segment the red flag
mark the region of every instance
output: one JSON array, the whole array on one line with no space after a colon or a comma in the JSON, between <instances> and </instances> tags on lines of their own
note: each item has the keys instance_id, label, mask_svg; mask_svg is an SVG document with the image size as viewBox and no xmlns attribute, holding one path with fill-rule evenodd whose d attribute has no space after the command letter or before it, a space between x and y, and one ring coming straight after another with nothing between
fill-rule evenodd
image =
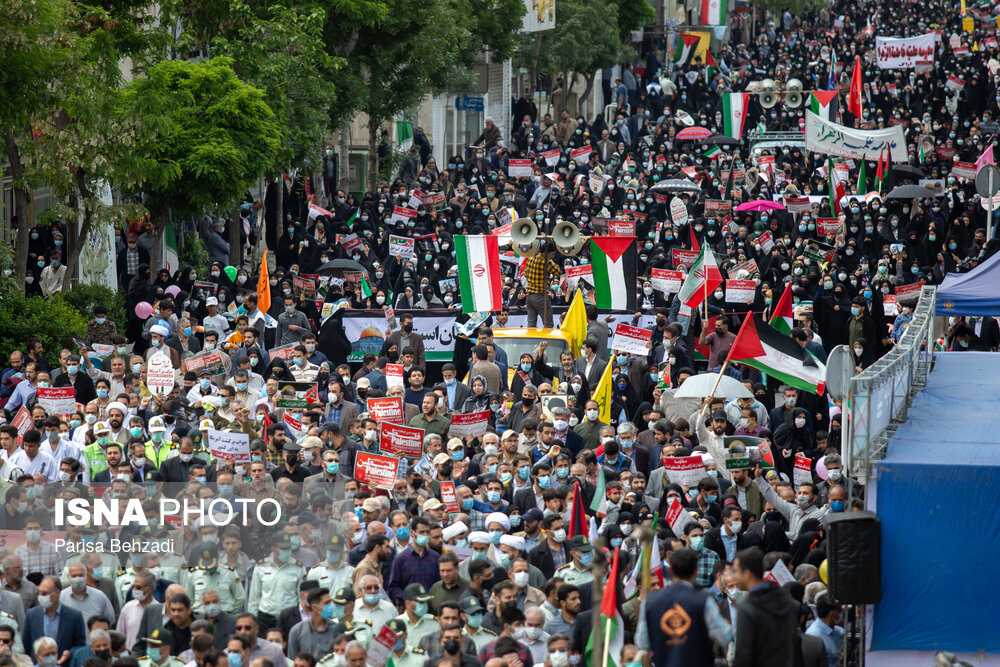
<instances>
[{"instance_id":1,"label":"red flag","mask_svg":"<svg viewBox=\"0 0 1000 667\"><path fill-rule=\"evenodd\" d=\"M862 73L860 60L860 56L856 56L856 60L847 102L847 110L859 119L862 117Z\"/></svg>"},{"instance_id":2,"label":"red flag","mask_svg":"<svg viewBox=\"0 0 1000 667\"><path fill-rule=\"evenodd\" d=\"M589 531L585 514L581 488L579 482L574 482L574 489L570 520L570 524L567 530L567 538L570 539L577 535L588 536Z\"/></svg>"},{"instance_id":3,"label":"red flag","mask_svg":"<svg viewBox=\"0 0 1000 667\"><path fill-rule=\"evenodd\" d=\"M689 229L691 242L691 250L695 252L700 252L700 246L695 236L693 225L689 225Z\"/></svg>"},{"instance_id":4,"label":"red flag","mask_svg":"<svg viewBox=\"0 0 1000 667\"><path fill-rule=\"evenodd\" d=\"M607 583L605 586L601 604L601 613L605 618L614 619L617 614L617 594L616 587L619 559L619 551L620 547L616 547L614 553L613 561Z\"/></svg>"}]
</instances>

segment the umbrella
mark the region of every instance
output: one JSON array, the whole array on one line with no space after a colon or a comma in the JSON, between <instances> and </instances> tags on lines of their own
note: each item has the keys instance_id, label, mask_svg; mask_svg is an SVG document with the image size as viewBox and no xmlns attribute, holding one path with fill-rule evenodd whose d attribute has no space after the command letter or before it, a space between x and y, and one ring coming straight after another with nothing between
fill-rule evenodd
<instances>
[{"instance_id":1,"label":"umbrella","mask_svg":"<svg viewBox=\"0 0 1000 667\"><path fill-rule=\"evenodd\" d=\"M924 172L919 168L907 165L898 165L893 167L893 171L897 174L905 175L917 180L926 178Z\"/></svg>"},{"instance_id":2,"label":"umbrella","mask_svg":"<svg viewBox=\"0 0 1000 667\"><path fill-rule=\"evenodd\" d=\"M716 134L705 139L702 143L709 145L736 146L740 144L740 140L721 134Z\"/></svg>"},{"instance_id":3,"label":"umbrella","mask_svg":"<svg viewBox=\"0 0 1000 667\"><path fill-rule=\"evenodd\" d=\"M915 185L903 185L895 188L887 195L887 199L913 199L932 198L938 196L935 192L926 187Z\"/></svg>"},{"instance_id":4,"label":"umbrella","mask_svg":"<svg viewBox=\"0 0 1000 667\"><path fill-rule=\"evenodd\" d=\"M704 373L688 377L675 392L674 398L703 398L712 394L712 389L718 380L718 386L713 395L717 397L734 398L753 398L753 394L740 382L730 376L724 375L720 379L718 373Z\"/></svg>"},{"instance_id":5,"label":"umbrella","mask_svg":"<svg viewBox=\"0 0 1000 667\"><path fill-rule=\"evenodd\" d=\"M348 259L335 259L325 263L318 268L316 272L319 275L331 275L338 272L347 271L363 271L364 267L358 262Z\"/></svg>"},{"instance_id":6,"label":"umbrella","mask_svg":"<svg viewBox=\"0 0 1000 667\"><path fill-rule=\"evenodd\" d=\"M649 190L667 192L701 192L701 187L694 183L685 179L668 179L659 182L649 188Z\"/></svg>"},{"instance_id":7,"label":"umbrella","mask_svg":"<svg viewBox=\"0 0 1000 667\"><path fill-rule=\"evenodd\" d=\"M698 140L705 139L712 136L712 132L706 128L700 127L689 127L682 130L676 134L676 139L681 140Z\"/></svg>"},{"instance_id":8,"label":"umbrella","mask_svg":"<svg viewBox=\"0 0 1000 667\"><path fill-rule=\"evenodd\" d=\"M772 210L784 210L787 208L782 204L776 201L764 200L757 200L743 203L736 207L736 212L754 211L758 212Z\"/></svg>"}]
</instances>

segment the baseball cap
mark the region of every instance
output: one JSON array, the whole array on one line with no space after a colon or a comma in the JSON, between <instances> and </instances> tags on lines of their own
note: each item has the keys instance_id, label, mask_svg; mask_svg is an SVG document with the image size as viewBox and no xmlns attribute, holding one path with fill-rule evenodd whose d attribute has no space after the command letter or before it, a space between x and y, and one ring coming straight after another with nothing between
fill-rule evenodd
<instances>
[{"instance_id":1,"label":"baseball cap","mask_svg":"<svg viewBox=\"0 0 1000 667\"><path fill-rule=\"evenodd\" d=\"M206 308L208 306L218 306L218 300L216 297L212 296L213 297L208 297L205 301Z\"/></svg>"},{"instance_id":2,"label":"baseball cap","mask_svg":"<svg viewBox=\"0 0 1000 667\"><path fill-rule=\"evenodd\" d=\"M423 511L433 510L442 507L443 503L439 500L435 498L430 498L424 502L423 507Z\"/></svg>"},{"instance_id":3,"label":"baseball cap","mask_svg":"<svg viewBox=\"0 0 1000 667\"><path fill-rule=\"evenodd\" d=\"M162 416L156 416L150 419L148 427L150 432L164 432L166 429Z\"/></svg>"},{"instance_id":4,"label":"baseball cap","mask_svg":"<svg viewBox=\"0 0 1000 667\"><path fill-rule=\"evenodd\" d=\"M432 461L432 465L442 465L448 463L451 459L447 454L443 453L438 453L440 454L436 455Z\"/></svg>"},{"instance_id":5,"label":"baseball cap","mask_svg":"<svg viewBox=\"0 0 1000 667\"><path fill-rule=\"evenodd\" d=\"M717 409L712 411L711 415L711 419L714 420L719 419L723 420L727 420L727 415L725 411L720 409Z\"/></svg>"},{"instance_id":6,"label":"baseball cap","mask_svg":"<svg viewBox=\"0 0 1000 667\"><path fill-rule=\"evenodd\" d=\"M105 434L110 433L110 428L107 422L103 421L99 421L95 423L94 430L95 435Z\"/></svg>"},{"instance_id":7,"label":"baseball cap","mask_svg":"<svg viewBox=\"0 0 1000 667\"><path fill-rule=\"evenodd\" d=\"M331 536L327 544L328 549L332 551L343 551L345 546L343 537L335 534Z\"/></svg>"}]
</instances>

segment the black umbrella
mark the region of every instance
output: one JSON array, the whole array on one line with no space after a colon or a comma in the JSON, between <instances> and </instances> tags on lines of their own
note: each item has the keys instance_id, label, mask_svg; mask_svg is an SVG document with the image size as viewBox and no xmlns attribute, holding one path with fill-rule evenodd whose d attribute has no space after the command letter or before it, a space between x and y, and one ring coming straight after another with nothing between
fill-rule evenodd
<instances>
[{"instance_id":1,"label":"black umbrella","mask_svg":"<svg viewBox=\"0 0 1000 667\"><path fill-rule=\"evenodd\" d=\"M701 192L702 188L698 185L685 179L668 179L659 182L649 188L651 190L665 192Z\"/></svg>"},{"instance_id":2,"label":"black umbrella","mask_svg":"<svg viewBox=\"0 0 1000 667\"><path fill-rule=\"evenodd\" d=\"M733 146L737 146L741 143L740 140L721 134L716 134L705 139L701 143L708 145Z\"/></svg>"},{"instance_id":3,"label":"black umbrella","mask_svg":"<svg viewBox=\"0 0 1000 667\"><path fill-rule=\"evenodd\" d=\"M933 198L938 196L935 192L925 187L911 184L896 187L887 195L887 199L914 199Z\"/></svg>"},{"instance_id":4,"label":"black umbrella","mask_svg":"<svg viewBox=\"0 0 1000 667\"><path fill-rule=\"evenodd\" d=\"M316 270L317 275L331 275L338 272L347 271L363 271L364 267L359 262L348 259L335 259L325 263Z\"/></svg>"},{"instance_id":5,"label":"black umbrella","mask_svg":"<svg viewBox=\"0 0 1000 667\"><path fill-rule=\"evenodd\" d=\"M913 179L918 180L926 178L924 172L919 168L904 164L902 165L897 165L893 167L893 171L897 174L905 175Z\"/></svg>"}]
</instances>

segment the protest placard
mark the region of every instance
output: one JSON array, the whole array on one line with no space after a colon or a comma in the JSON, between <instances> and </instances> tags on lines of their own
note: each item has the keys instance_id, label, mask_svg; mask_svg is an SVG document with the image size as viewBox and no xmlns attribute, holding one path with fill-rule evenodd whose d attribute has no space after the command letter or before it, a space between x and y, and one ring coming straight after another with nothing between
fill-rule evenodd
<instances>
[{"instance_id":1,"label":"protest placard","mask_svg":"<svg viewBox=\"0 0 1000 667\"><path fill-rule=\"evenodd\" d=\"M405 259L413 258L415 255L415 240L412 238L390 235L389 244L389 255L399 257Z\"/></svg>"},{"instance_id":2,"label":"protest placard","mask_svg":"<svg viewBox=\"0 0 1000 667\"><path fill-rule=\"evenodd\" d=\"M301 419L296 419L289 411L282 414L282 420L289 428L292 432L294 440L306 434L302 424Z\"/></svg>"},{"instance_id":3,"label":"protest placard","mask_svg":"<svg viewBox=\"0 0 1000 667\"><path fill-rule=\"evenodd\" d=\"M404 207L394 206L392 212L390 219L390 223L401 222L405 223L412 219L416 219L418 212L414 209L406 208Z\"/></svg>"},{"instance_id":4,"label":"protest placard","mask_svg":"<svg viewBox=\"0 0 1000 667\"><path fill-rule=\"evenodd\" d=\"M811 463L811 459L800 454L797 454L794 461L793 482L796 487L803 483L812 483Z\"/></svg>"},{"instance_id":5,"label":"protest placard","mask_svg":"<svg viewBox=\"0 0 1000 667\"><path fill-rule=\"evenodd\" d=\"M969 180L974 179L977 172L976 164L972 162L966 162L956 161L952 163L951 174L957 178L963 178Z\"/></svg>"},{"instance_id":6,"label":"protest placard","mask_svg":"<svg viewBox=\"0 0 1000 667\"><path fill-rule=\"evenodd\" d=\"M570 151L570 158L579 165L585 164L589 158L589 154L593 151L591 145L587 145Z\"/></svg>"},{"instance_id":7,"label":"protest placard","mask_svg":"<svg viewBox=\"0 0 1000 667\"><path fill-rule=\"evenodd\" d=\"M729 303L752 303L755 297L757 280L725 280L725 300Z\"/></svg>"},{"instance_id":8,"label":"protest placard","mask_svg":"<svg viewBox=\"0 0 1000 667\"><path fill-rule=\"evenodd\" d=\"M837 234L840 223L838 218L816 218L816 225L818 234L822 236L832 236Z\"/></svg>"},{"instance_id":9,"label":"protest placard","mask_svg":"<svg viewBox=\"0 0 1000 667\"><path fill-rule=\"evenodd\" d=\"M560 150L557 148L552 150L544 151L540 154L544 159L546 163L549 167L553 167L557 165L560 157Z\"/></svg>"},{"instance_id":10,"label":"protest placard","mask_svg":"<svg viewBox=\"0 0 1000 667\"><path fill-rule=\"evenodd\" d=\"M212 350L197 354L184 360L182 363L187 372L193 372L197 375L204 369L208 369L212 375L218 375L226 372L226 367L221 354L220 350Z\"/></svg>"},{"instance_id":11,"label":"protest placard","mask_svg":"<svg viewBox=\"0 0 1000 667\"><path fill-rule=\"evenodd\" d=\"M303 295L307 298L311 299L315 297L316 291L316 281L297 275L292 277L292 281L293 293L297 295Z\"/></svg>"},{"instance_id":12,"label":"protest placard","mask_svg":"<svg viewBox=\"0 0 1000 667\"><path fill-rule=\"evenodd\" d=\"M618 323L615 328L611 349L614 351L619 351L644 357L649 353L648 343L650 342L652 335L652 331L623 324L624 323Z\"/></svg>"},{"instance_id":13,"label":"protest placard","mask_svg":"<svg viewBox=\"0 0 1000 667\"><path fill-rule=\"evenodd\" d=\"M673 265L675 269L686 268L690 268L696 261L699 253L694 251L681 249L682 248L673 248L671 251L671 257Z\"/></svg>"},{"instance_id":14,"label":"protest placard","mask_svg":"<svg viewBox=\"0 0 1000 667\"><path fill-rule=\"evenodd\" d=\"M360 451L356 453L354 469L354 477L362 484L374 483L377 487L386 488L391 488L396 477L399 465L399 458Z\"/></svg>"},{"instance_id":15,"label":"protest placard","mask_svg":"<svg viewBox=\"0 0 1000 667\"><path fill-rule=\"evenodd\" d=\"M399 364L386 364L385 373L387 388L391 388L395 386L403 387L403 380L404 366Z\"/></svg>"},{"instance_id":16,"label":"protest placard","mask_svg":"<svg viewBox=\"0 0 1000 667\"><path fill-rule=\"evenodd\" d=\"M338 243L344 248L347 253L351 252L355 249L360 248L363 244L363 242L356 233L354 233L339 236Z\"/></svg>"},{"instance_id":17,"label":"protest placard","mask_svg":"<svg viewBox=\"0 0 1000 667\"><path fill-rule=\"evenodd\" d=\"M278 388L279 401L283 398L293 398L305 400L309 405L319 401L318 388L318 383L313 382L280 381Z\"/></svg>"},{"instance_id":18,"label":"protest placard","mask_svg":"<svg viewBox=\"0 0 1000 667\"><path fill-rule=\"evenodd\" d=\"M488 424L490 410L481 411L463 414L456 414L452 415L449 430L449 436L462 437L479 437L485 434Z\"/></svg>"},{"instance_id":19,"label":"protest placard","mask_svg":"<svg viewBox=\"0 0 1000 667\"><path fill-rule=\"evenodd\" d=\"M614 236L635 236L635 222L630 220L625 220L614 219L609 220L608 227L609 235Z\"/></svg>"},{"instance_id":20,"label":"protest placard","mask_svg":"<svg viewBox=\"0 0 1000 667\"><path fill-rule=\"evenodd\" d=\"M684 527L693 520L690 514L675 497L672 500L667 510L665 518L675 535L683 535Z\"/></svg>"},{"instance_id":21,"label":"protest placard","mask_svg":"<svg viewBox=\"0 0 1000 667\"><path fill-rule=\"evenodd\" d=\"M679 197L675 196L670 201L669 207L670 217L674 224L679 226L688 222L689 216L686 204Z\"/></svg>"},{"instance_id":22,"label":"protest placard","mask_svg":"<svg viewBox=\"0 0 1000 667\"><path fill-rule=\"evenodd\" d=\"M704 213L707 218L719 218L726 215L731 215L732 207L732 201L726 200L720 200L710 199L705 201L704 206Z\"/></svg>"},{"instance_id":23,"label":"protest placard","mask_svg":"<svg viewBox=\"0 0 1000 667\"><path fill-rule=\"evenodd\" d=\"M380 438L380 448L384 452L405 456L418 457L422 455L424 429L383 422L380 426L381 433Z\"/></svg>"},{"instance_id":24,"label":"protest placard","mask_svg":"<svg viewBox=\"0 0 1000 667\"><path fill-rule=\"evenodd\" d=\"M755 259L751 259L734 266L729 270L730 275L740 277L740 272L745 271L748 278L755 278L759 276L759 269Z\"/></svg>"},{"instance_id":25,"label":"protest placard","mask_svg":"<svg viewBox=\"0 0 1000 667\"><path fill-rule=\"evenodd\" d=\"M207 437L209 450L212 456L219 460L232 461L237 464L250 462L250 439L248 434L242 432L228 431L222 431L209 428Z\"/></svg>"},{"instance_id":26,"label":"protest placard","mask_svg":"<svg viewBox=\"0 0 1000 667\"><path fill-rule=\"evenodd\" d=\"M508 176L512 178L525 177L529 178L533 176L532 165L532 161L529 159L508 159Z\"/></svg>"},{"instance_id":27,"label":"protest placard","mask_svg":"<svg viewBox=\"0 0 1000 667\"><path fill-rule=\"evenodd\" d=\"M379 423L386 422L397 423L402 423L404 418L403 407L403 401L401 397L379 397L367 399L367 409L372 419Z\"/></svg>"},{"instance_id":28,"label":"protest placard","mask_svg":"<svg viewBox=\"0 0 1000 667\"><path fill-rule=\"evenodd\" d=\"M12 426L17 429L17 444L20 445L25 432L33 427L33 421L30 413L24 405L22 405L15 416L11 423Z\"/></svg>"},{"instance_id":29,"label":"protest placard","mask_svg":"<svg viewBox=\"0 0 1000 667\"><path fill-rule=\"evenodd\" d=\"M299 342L294 342L278 347L273 348L269 353L270 359L278 359L287 360L293 356L294 349L302 343Z\"/></svg>"},{"instance_id":30,"label":"protest placard","mask_svg":"<svg viewBox=\"0 0 1000 667\"><path fill-rule=\"evenodd\" d=\"M883 295L883 306L884 314L889 317L894 317L898 314L897 301L897 297L894 295Z\"/></svg>"},{"instance_id":31,"label":"protest placard","mask_svg":"<svg viewBox=\"0 0 1000 667\"><path fill-rule=\"evenodd\" d=\"M651 271L651 283L653 288L667 294L671 294L679 292L684 278L683 272L664 269L653 268Z\"/></svg>"},{"instance_id":32,"label":"protest placard","mask_svg":"<svg viewBox=\"0 0 1000 667\"><path fill-rule=\"evenodd\" d=\"M701 456L688 456L686 457L672 457L665 459L666 463L665 467L669 474L669 482L694 487L708 474Z\"/></svg>"},{"instance_id":33,"label":"protest placard","mask_svg":"<svg viewBox=\"0 0 1000 667\"><path fill-rule=\"evenodd\" d=\"M36 395L38 404L42 406L49 415L66 415L74 413L76 409L75 389L72 386L68 387L36 387Z\"/></svg>"},{"instance_id":34,"label":"protest placard","mask_svg":"<svg viewBox=\"0 0 1000 667\"><path fill-rule=\"evenodd\" d=\"M146 385L150 392L155 395L164 395L170 392L173 388L175 384L175 375L170 356L161 349L152 355L147 364L147 370Z\"/></svg>"},{"instance_id":35,"label":"protest placard","mask_svg":"<svg viewBox=\"0 0 1000 667\"><path fill-rule=\"evenodd\" d=\"M765 575L765 579L771 579L780 586L783 586L784 584L794 582L795 578L781 559L778 559L770 571Z\"/></svg>"},{"instance_id":36,"label":"protest placard","mask_svg":"<svg viewBox=\"0 0 1000 667\"><path fill-rule=\"evenodd\" d=\"M451 512L458 512L460 509L456 493L454 482L450 481L440 482L440 490L441 500L445 507L446 511Z\"/></svg>"},{"instance_id":37,"label":"protest placard","mask_svg":"<svg viewBox=\"0 0 1000 667\"><path fill-rule=\"evenodd\" d=\"M570 266L565 268L565 274L567 285L570 291L574 291L578 283L581 278L592 284L593 282L593 268L590 264L582 266Z\"/></svg>"},{"instance_id":38,"label":"protest placard","mask_svg":"<svg viewBox=\"0 0 1000 667\"><path fill-rule=\"evenodd\" d=\"M368 649L366 657L366 663L375 667L385 667L390 660L391 653L399 639L398 635L387 625L383 625L372 646Z\"/></svg>"},{"instance_id":39,"label":"protest placard","mask_svg":"<svg viewBox=\"0 0 1000 667\"><path fill-rule=\"evenodd\" d=\"M915 299L919 297L921 289L925 285L921 282L918 282L907 285L897 286L895 289L895 294L897 303L906 299Z\"/></svg>"},{"instance_id":40,"label":"protest placard","mask_svg":"<svg viewBox=\"0 0 1000 667\"><path fill-rule=\"evenodd\" d=\"M770 231L766 231L757 238L757 243L763 253L770 253L770 251L774 246L774 242Z\"/></svg>"},{"instance_id":41,"label":"protest placard","mask_svg":"<svg viewBox=\"0 0 1000 667\"><path fill-rule=\"evenodd\" d=\"M784 201L786 208L793 213L799 213L807 211L811 208L811 200L807 197L784 196Z\"/></svg>"}]
</instances>

